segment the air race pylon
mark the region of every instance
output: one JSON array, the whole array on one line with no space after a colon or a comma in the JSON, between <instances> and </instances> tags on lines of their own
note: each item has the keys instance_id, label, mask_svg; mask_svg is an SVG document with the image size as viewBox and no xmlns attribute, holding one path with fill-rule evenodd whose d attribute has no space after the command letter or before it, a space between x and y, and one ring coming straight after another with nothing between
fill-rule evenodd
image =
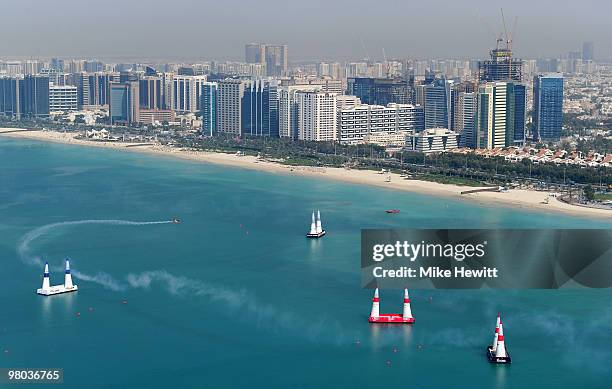
<instances>
[{"instance_id":1,"label":"air race pylon","mask_svg":"<svg viewBox=\"0 0 612 389\"><path fill-rule=\"evenodd\" d=\"M404 293L403 314L403 318L404 320L413 319L408 291L407 289L404 289Z\"/></svg>"},{"instance_id":2,"label":"air race pylon","mask_svg":"<svg viewBox=\"0 0 612 389\"><path fill-rule=\"evenodd\" d=\"M73 285L70 268L69 259L67 258L65 262L65 279L64 286L68 291L68 289L72 289L76 286L74 285Z\"/></svg>"},{"instance_id":3,"label":"air race pylon","mask_svg":"<svg viewBox=\"0 0 612 389\"><path fill-rule=\"evenodd\" d=\"M45 296L55 295L70 292L74 292L78 290L78 286L73 284L71 275L70 270L69 260L66 258L65 267L65 280L64 284L58 285L50 285L49 268L48 263L45 264L42 287L37 290L37 294Z\"/></svg>"},{"instance_id":4,"label":"air race pylon","mask_svg":"<svg viewBox=\"0 0 612 389\"><path fill-rule=\"evenodd\" d=\"M497 344L495 355L498 358L503 358L507 357L504 338L503 329L503 324L500 320Z\"/></svg>"},{"instance_id":5,"label":"air race pylon","mask_svg":"<svg viewBox=\"0 0 612 389\"><path fill-rule=\"evenodd\" d=\"M493 353L495 353L497 348L498 336L501 319L500 320L500 315L498 312L496 323L495 332L491 348Z\"/></svg>"},{"instance_id":6,"label":"air race pylon","mask_svg":"<svg viewBox=\"0 0 612 389\"><path fill-rule=\"evenodd\" d=\"M487 347L487 357L490 363L495 363L504 364L511 363L511 358L509 353L505 345L504 333L503 328L503 324L499 315L498 315L496 331L496 338L493 345Z\"/></svg>"},{"instance_id":7,"label":"air race pylon","mask_svg":"<svg viewBox=\"0 0 612 389\"><path fill-rule=\"evenodd\" d=\"M45 264L44 270L42 288L40 288L44 291L46 291L50 289L50 282L49 267L47 261Z\"/></svg>"},{"instance_id":8,"label":"air race pylon","mask_svg":"<svg viewBox=\"0 0 612 389\"><path fill-rule=\"evenodd\" d=\"M375 290L374 296L372 300L372 307L370 317L370 321L373 319L378 319L380 315L379 304L380 306L379 294L379 290L377 287Z\"/></svg>"},{"instance_id":9,"label":"air race pylon","mask_svg":"<svg viewBox=\"0 0 612 389\"><path fill-rule=\"evenodd\" d=\"M410 302L407 289L404 290L404 308L402 314L395 313L387 314L381 314L379 309L380 303L379 296L379 292L378 288L376 288L372 304L372 308L370 316L368 321L371 323L387 323L408 324L412 324L415 320L411 313Z\"/></svg>"}]
</instances>

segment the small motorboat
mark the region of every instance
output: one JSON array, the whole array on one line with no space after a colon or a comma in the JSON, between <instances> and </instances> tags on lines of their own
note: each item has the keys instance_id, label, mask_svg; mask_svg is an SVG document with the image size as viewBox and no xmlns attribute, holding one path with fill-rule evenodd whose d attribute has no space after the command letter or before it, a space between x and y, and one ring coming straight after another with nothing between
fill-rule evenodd
<instances>
[{"instance_id":1,"label":"small motorboat","mask_svg":"<svg viewBox=\"0 0 612 389\"><path fill-rule=\"evenodd\" d=\"M400 210L398 209L391 209L384 211L389 214L396 214L400 213Z\"/></svg>"},{"instance_id":2,"label":"small motorboat","mask_svg":"<svg viewBox=\"0 0 612 389\"><path fill-rule=\"evenodd\" d=\"M177 224L181 223L181 220L177 218L174 218L172 221L173 224Z\"/></svg>"}]
</instances>

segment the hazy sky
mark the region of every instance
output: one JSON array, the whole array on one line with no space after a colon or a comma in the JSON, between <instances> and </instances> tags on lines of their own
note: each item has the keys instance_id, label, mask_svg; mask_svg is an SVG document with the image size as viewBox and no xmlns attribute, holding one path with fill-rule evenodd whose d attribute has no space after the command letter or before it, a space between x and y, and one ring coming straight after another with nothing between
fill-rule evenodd
<instances>
[{"instance_id":1,"label":"hazy sky","mask_svg":"<svg viewBox=\"0 0 612 389\"><path fill-rule=\"evenodd\" d=\"M382 47L386 50L387 57L484 57L495 42L495 34L503 31L499 7L504 7L509 30L518 15L514 47L517 55L524 58L557 55L580 49L584 40L594 40L597 59L610 59L612 55L612 3L608 0L583 0L568 2L561 0L516 0L508 1L486 0L299 0L95 0L0 0L0 56L50 56L178 58L243 60L245 43L256 41L288 44L290 59L298 61L312 59L355 60L365 57L364 45L372 60L382 58Z\"/></svg>"}]
</instances>

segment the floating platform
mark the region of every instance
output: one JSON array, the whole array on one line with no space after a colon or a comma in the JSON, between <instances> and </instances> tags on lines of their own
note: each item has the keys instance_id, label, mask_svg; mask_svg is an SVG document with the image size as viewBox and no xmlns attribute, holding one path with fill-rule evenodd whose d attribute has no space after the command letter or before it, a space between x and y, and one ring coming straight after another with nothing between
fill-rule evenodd
<instances>
[{"instance_id":1,"label":"floating platform","mask_svg":"<svg viewBox=\"0 0 612 389\"><path fill-rule=\"evenodd\" d=\"M45 263L42 287L37 290L37 294L45 296L49 296L54 295L78 291L78 286L72 283L72 278L70 268L69 259L66 259L65 264L65 280L64 284L52 286L50 283L49 267L48 263Z\"/></svg>"},{"instance_id":2,"label":"floating platform","mask_svg":"<svg viewBox=\"0 0 612 389\"><path fill-rule=\"evenodd\" d=\"M381 314L377 317L370 316L368 320L371 323L384 323L405 324L413 324L415 321L414 317L404 318L402 314Z\"/></svg>"},{"instance_id":3,"label":"floating platform","mask_svg":"<svg viewBox=\"0 0 612 389\"><path fill-rule=\"evenodd\" d=\"M308 238L315 239L323 237L326 233L326 231L324 230L318 233L309 233L305 236Z\"/></svg>"},{"instance_id":4,"label":"floating platform","mask_svg":"<svg viewBox=\"0 0 612 389\"><path fill-rule=\"evenodd\" d=\"M507 364L511 363L511 357L509 353L507 348L505 348L506 352L506 357L496 357L492 350L492 346L488 346L486 351L487 357L490 363Z\"/></svg>"},{"instance_id":5,"label":"floating platform","mask_svg":"<svg viewBox=\"0 0 612 389\"><path fill-rule=\"evenodd\" d=\"M71 286L73 287L66 287L63 285L56 285L45 289L41 288L37 289L37 294L41 295L46 296L61 294L65 293L74 292L78 290L78 286L76 285Z\"/></svg>"}]
</instances>

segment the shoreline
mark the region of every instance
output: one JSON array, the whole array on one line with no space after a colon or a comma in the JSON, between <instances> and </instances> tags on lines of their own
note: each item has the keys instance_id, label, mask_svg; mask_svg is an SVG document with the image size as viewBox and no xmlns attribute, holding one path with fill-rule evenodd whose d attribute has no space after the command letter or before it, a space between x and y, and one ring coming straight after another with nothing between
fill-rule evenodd
<instances>
[{"instance_id":1,"label":"shoreline","mask_svg":"<svg viewBox=\"0 0 612 389\"><path fill-rule=\"evenodd\" d=\"M585 217L612 218L612 211L604 209L591 208L564 203L556 198L551 197L548 204L543 203L548 193L522 189L512 189L505 193L499 192L483 192L465 195L459 193L469 187L416 180L405 180L395 173L390 174L391 182L385 182L386 176L370 170L348 170L343 168L321 167L291 166L269 161L260 160L253 156L238 156L228 153L185 150L169 146L115 142L100 142L75 139L76 133L64 133L53 131L31 130L12 128L0 128L0 136L35 140L82 146L96 147L155 155L167 156L181 159L283 174L294 176L316 177L357 184L373 186L459 200L474 202L484 206L501 205L526 210L531 210Z\"/></svg>"}]
</instances>

